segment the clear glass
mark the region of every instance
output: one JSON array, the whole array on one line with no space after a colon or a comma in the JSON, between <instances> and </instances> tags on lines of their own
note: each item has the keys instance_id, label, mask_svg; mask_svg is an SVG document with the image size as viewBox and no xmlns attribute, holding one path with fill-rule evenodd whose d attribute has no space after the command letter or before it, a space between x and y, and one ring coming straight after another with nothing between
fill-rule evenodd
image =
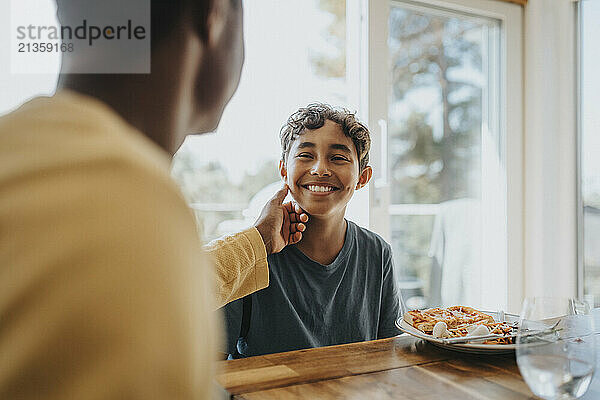
<instances>
[{"instance_id":1,"label":"clear glass","mask_svg":"<svg viewBox=\"0 0 600 400\"><path fill-rule=\"evenodd\" d=\"M392 241L401 288L410 288L413 301L406 299L408 307L467 304L488 309L506 308L507 279L505 226L506 216L503 156L503 142L500 129L501 106L496 100L500 95L500 22L493 19L463 14L453 10L407 4L395 1L390 4L389 28L390 92L388 116L388 150Z\"/></svg>"},{"instance_id":2,"label":"clear glass","mask_svg":"<svg viewBox=\"0 0 600 400\"><path fill-rule=\"evenodd\" d=\"M600 48L596 40L600 35L600 1L580 1L581 25L581 122L581 186L583 205L583 253L584 275L584 291L587 301L596 307L600 306L600 299L597 295L600 291L600 246L597 245L600 240L600 156L600 115L597 111L600 100L600 74L598 74L598 65L600 65Z\"/></svg>"},{"instance_id":3,"label":"clear glass","mask_svg":"<svg viewBox=\"0 0 600 400\"><path fill-rule=\"evenodd\" d=\"M204 239L209 240L224 234L240 230L252 225L266 201L280 186L278 164L281 154L279 139L279 130L293 111L312 102L324 102L356 110L353 93L358 84L349 78L347 59L351 56L355 45L347 40L346 0L262 0L253 2L244 8L244 25L246 57L239 88L226 108L215 134L190 135L173 159L172 175L179 183L190 204L203 224ZM353 24L350 29L357 29L361 24Z\"/></svg>"},{"instance_id":4,"label":"clear glass","mask_svg":"<svg viewBox=\"0 0 600 400\"><path fill-rule=\"evenodd\" d=\"M544 399L575 399L581 397L587 390L592 379L595 368L596 350L593 318L588 305L575 299L539 297L524 300L519 325L516 353L518 367L525 381L534 394Z\"/></svg>"}]
</instances>

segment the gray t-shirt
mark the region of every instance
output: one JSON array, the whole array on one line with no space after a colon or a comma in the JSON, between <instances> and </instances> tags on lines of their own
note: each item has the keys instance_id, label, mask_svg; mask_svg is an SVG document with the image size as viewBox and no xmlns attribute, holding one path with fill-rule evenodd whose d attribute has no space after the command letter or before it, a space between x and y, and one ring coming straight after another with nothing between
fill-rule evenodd
<instances>
[{"instance_id":1,"label":"gray t-shirt","mask_svg":"<svg viewBox=\"0 0 600 400\"><path fill-rule=\"evenodd\" d=\"M250 356L315 347L369 340L394 336L401 332L393 325L400 313L400 297L394 277L391 247L379 236L348 221L345 240L342 250L331 264L323 265L310 259L295 246L289 246L279 253L268 256L270 285L266 288L251 294L251 310L248 329L245 338L239 339L242 322L243 299L236 300L223 308L226 322L227 339L227 351L238 356Z\"/></svg>"}]
</instances>

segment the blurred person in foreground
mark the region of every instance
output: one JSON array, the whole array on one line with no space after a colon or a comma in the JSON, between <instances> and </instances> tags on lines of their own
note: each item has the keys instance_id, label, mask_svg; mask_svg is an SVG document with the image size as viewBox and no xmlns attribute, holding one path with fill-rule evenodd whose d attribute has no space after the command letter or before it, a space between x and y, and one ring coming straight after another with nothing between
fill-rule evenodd
<instances>
[{"instance_id":1,"label":"blurred person in foreground","mask_svg":"<svg viewBox=\"0 0 600 400\"><path fill-rule=\"evenodd\" d=\"M169 173L170 159L187 135L215 130L225 106L237 88L243 63L242 0L151 0L151 74L73 74L69 66L78 64L77 54L65 53L57 93L52 97L34 99L0 120L0 399L203 399L211 396L214 361L221 326L216 307L268 286L267 255L299 241L307 216L283 201L288 190L286 186L269 202L253 228L211 243L203 253L193 215ZM59 20L64 24L86 7L91 1L58 0Z\"/></svg>"}]
</instances>

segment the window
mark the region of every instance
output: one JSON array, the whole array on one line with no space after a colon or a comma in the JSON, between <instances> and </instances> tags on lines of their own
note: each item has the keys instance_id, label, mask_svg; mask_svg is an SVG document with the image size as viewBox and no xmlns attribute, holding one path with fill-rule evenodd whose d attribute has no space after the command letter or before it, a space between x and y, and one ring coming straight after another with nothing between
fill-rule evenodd
<instances>
[{"instance_id":1,"label":"window","mask_svg":"<svg viewBox=\"0 0 600 400\"><path fill-rule=\"evenodd\" d=\"M189 137L173 161L173 175L180 183L204 226L205 240L252 225L265 202L280 185L277 168L280 152L277 133L291 112L309 102L323 101L357 110L374 135L371 156L375 176L368 190L359 191L349 206L348 217L382 235L393 246L398 280L409 306L466 303L482 307L517 311L521 301L522 264L521 241L522 124L521 113L521 37L522 11L520 5L476 0L453 0L445 3L418 1L372 1L316 0L311 2L270 0L245 7L246 61L240 87L226 110L216 134Z\"/></svg>"},{"instance_id":2,"label":"window","mask_svg":"<svg viewBox=\"0 0 600 400\"><path fill-rule=\"evenodd\" d=\"M2 54L2 63L0 63L0 116L17 108L23 103L36 96L44 95L46 96L54 94L56 86L60 64L60 57L58 53L53 53L49 56L52 60L51 64L55 72L51 74L12 74L10 60L11 44L6 30L0 41L0 54ZM36 12L28 16L32 22L41 26L54 26L58 25L56 13L56 4L55 0L38 0L35 4L35 8ZM5 26L10 27L10 18L11 14L10 2L3 2L0 6L0 21Z\"/></svg>"},{"instance_id":3,"label":"window","mask_svg":"<svg viewBox=\"0 0 600 400\"><path fill-rule=\"evenodd\" d=\"M188 137L173 161L172 172L202 223L205 240L251 226L264 204L280 185L277 168L280 155L278 132L292 111L311 102L322 101L356 110L373 134L371 157L375 177L369 186L356 193L348 208L347 217L383 236L393 246L397 276L408 304L412 306L464 303L486 308L518 311L523 291L522 158L522 9L519 5L487 0L405 0L401 1L347 0L264 0L244 6L246 59L239 88L226 109L216 133ZM19 91L10 104L0 103L0 111L7 111L29 96L53 90L57 76L42 77L43 84L25 76L4 85ZM595 203L584 172L583 188L586 214ZM596 291L592 270L587 263L586 268L586 293ZM591 240L592 219L586 216L586 240ZM583 154L584 170L599 170L595 166L585 168L591 157ZM583 126L585 142L594 140L589 129ZM22 90L31 81L31 95Z\"/></svg>"},{"instance_id":4,"label":"window","mask_svg":"<svg viewBox=\"0 0 600 400\"><path fill-rule=\"evenodd\" d=\"M508 179L523 172L516 165L510 166L508 161L520 157L521 148L512 144L521 140L521 127L517 124L508 130L508 112L520 122L520 110L509 104L506 98L519 99L521 91L509 89L514 82L520 85L521 70L512 75L506 74L511 62L520 63L519 49L507 49L506 41L520 38L520 10L516 5L487 3L479 1L450 1L444 2L408 1L390 1L388 9L370 10L375 15L388 15L387 46L377 45L375 37L369 41L381 63L371 63L371 74L387 76L387 104L371 105L371 128L376 120L381 129L378 156L380 174L374 185L372 208L376 209L373 227L391 242L394 252L397 278L408 307L467 304L490 309L514 309L520 302L520 291L509 288L509 275L523 274L508 267L509 252L519 252L508 240L509 212L515 214L515 231L521 220L508 200L509 194L520 191L519 180ZM388 70L375 70L374 64L385 64Z\"/></svg>"},{"instance_id":5,"label":"window","mask_svg":"<svg viewBox=\"0 0 600 400\"><path fill-rule=\"evenodd\" d=\"M286 1L268 0L246 5L244 12L246 59L239 88L226 109L216 133L208 135L190 136L174 158L172 174L180 183L192 206L203 222L205 239L211 239L252 225L263 206L281 185L278 170L280 156L279 131L289 115L299 107L318 101L357 110L358 84L355 62L347 63L357 57L356 51L346 39L347 35L346 24L347 13L345 0Z\"/></svg>"},{"instance_id":6,"label":"window","mask_svg":"<svg viewBox=\"0 0 600 400\"><path fill-rule=\"evenodd\" d=\"M600 247L598 243L600 239L600 160L598 156L600 152L600 117L596 110L600 100L600 76L596 70L600 62L600 51L594 39L600 37L600 27L597 22L600 18L600 1L581 1L580 7L581 39L580 44L581 48L580 69L581 73L580 82L580 150L582 214L583 219L582 232L582 242L581 246L583 267L583 292L586 299L594 306L600 306L600 258Z\"/></svg>"}]
</instances>

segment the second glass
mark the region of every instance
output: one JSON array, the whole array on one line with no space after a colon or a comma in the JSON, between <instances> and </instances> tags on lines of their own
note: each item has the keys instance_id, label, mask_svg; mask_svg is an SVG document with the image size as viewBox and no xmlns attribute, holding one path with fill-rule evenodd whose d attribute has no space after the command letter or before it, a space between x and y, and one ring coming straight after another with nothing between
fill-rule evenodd
<instances>
[{"instance_id":1,"label":"second glass","mask_svg":"<svg viewBox=\"0 0 600 400\"><path fill-rule=\"evenodd\" d=\"M518 367L524 379L534 394L544 399L577 399L587 391L595 369L596 350L593 319L588 305L575 299L561 298L535 297L524 300L520 321L516 353Z\"/></svg>"}]
</instances>

